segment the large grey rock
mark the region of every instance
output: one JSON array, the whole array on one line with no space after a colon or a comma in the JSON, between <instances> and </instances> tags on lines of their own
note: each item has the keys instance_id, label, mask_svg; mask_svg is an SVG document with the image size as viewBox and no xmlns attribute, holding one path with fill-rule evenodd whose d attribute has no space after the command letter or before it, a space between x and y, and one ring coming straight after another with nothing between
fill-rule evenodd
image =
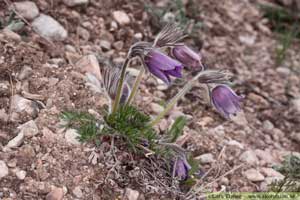
<instances>
[{"instance_id":1,"label":"large grey rock","mask_svg":"<svg viewBox=\"0 0 300 200\"><path fill-rule=\"evenodd\" d=\"M16 2L12 4L11 9L14 8L15 8L18 13L23 17L26 19L31 20L35 18L39 15L39 10L35 3L31 1L22 1L20 2Z\"/></svg>"},{"instance_id":2,"label":"large grey rock","mask_svg":"<svg viewBox=\"0 0 300 200\"><path fill-rule=\"evenodd\" d=\"M32 26L36 32L42 36L51 40L55 40L60 41L64 40L67 38L68 34L64 27L52 17L44 14L42 14L34 20L32 24Z\"/></svg>"}]
</instances>

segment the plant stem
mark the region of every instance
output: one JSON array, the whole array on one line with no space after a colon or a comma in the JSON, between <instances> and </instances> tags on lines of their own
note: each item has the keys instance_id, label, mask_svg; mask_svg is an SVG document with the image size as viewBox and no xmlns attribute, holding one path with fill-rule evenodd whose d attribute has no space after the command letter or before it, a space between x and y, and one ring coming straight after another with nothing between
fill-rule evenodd
<instances>
[{"instance_id":1,"label":"plant stem","mask_svg":"<svg viewBox=\"0 0 300 200\"><path fill-rule=\"evenodd\" d=\"M126 73L126 69L128 64L130 60L128 57L127 57L123 64L120 78L118 85L115 101L113 103L112 113L115 113L117 110L119 105L123 90L123 84Z\"/></svg>"},{"instance_id":2,"label":"plant stem","mask_svg":"<svg viewBox=\"0 0 300 200\"><path fill-rule=\"evenodd\" d=\"M202 75L202 71L201 71L192 79L185 84L185 85L177 95L175 95L167 105L163 111L152 121L150 123L151 126L153 126L157 124L171 109L177 102L180 98L184 96L192 87L194 83Z\"/></svg>"},{"instance_id":3,"label":"plant stem","mask_svg":"<svg viewBox=\"0 0 300 200\"><path fill-rule=\"evenodd\" d=\"M142 68L139 72L138 76L136 77L135 82L129 97L127 102L126 105L126 106L131 104L134 99L139 87L141 81L144 73L145 72L145 68L143 66Z\"/></svg>"}]
</instances>

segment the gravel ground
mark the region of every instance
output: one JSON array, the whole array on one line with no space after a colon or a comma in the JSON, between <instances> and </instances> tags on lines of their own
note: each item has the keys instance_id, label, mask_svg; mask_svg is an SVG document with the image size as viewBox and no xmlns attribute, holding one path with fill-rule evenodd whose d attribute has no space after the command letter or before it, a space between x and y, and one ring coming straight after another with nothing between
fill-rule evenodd
<instances>
[{"instance_id":1,"label":"gravel ground","mask_svg":"<svg viewBox=\"0 0 300 200\"><path fill-rule=\"evenodd\" d=\"M232 121L225 121L202 97L203 91L197 84L160 124L157 128L162 132L167 129L176 116L185 115L188 119L188 125L178 143L188 150L200 163L205 176L199 179L194 187L200 193L206 191L266 191L273 180L283 179L283 175L271 168L282 162L284 156L293 152L300 155L300 48L299 41L295 41L286 52L286 58L280 65L276 65L276 53L279 43L259 7L260 1L251 1L229 0L219 3L213 0L200 1L196 0L183 1L181 9L185 14L183 18L171 1L141 1L113 0L108 2L103 0L38 0L30 2L5 0L0 2L0 19L7 20L13 9L17 11L17 16L25 21L24 27L15 32L5 29L0 30L0 199L45 199L49 200L74 199L185 199L190 195L185 187L170 187L170 178L153 167L152 160L145 157L133 155L121 146L115 152L119 162L113 162L109 143L104 141L100 146L89 143L78 143L75 130L62 128L59 116L62 111L69 110L89 111L93 115L109 102L104 95L96 94L86 86L84 73L85 67L97 65L94 54L109 59L118 64L122 63L131 44L136 41L153 39L159 28L157 21L159 18L155 11L167 10L161 20L179 16L195 26L199 25L185 41L195 49L201 51L205 67L213 69L227 69L234 74L233 89L244 96L243 105L244 115ZM168 88L154 78L147 75L142 81L141 90L135 102L140 109L152 115L156 114L162 109L161 104L179 91L179 86L175 84ZM133 72L140 66L134 61L131 67Z\"/></svg>"}]
</instances>

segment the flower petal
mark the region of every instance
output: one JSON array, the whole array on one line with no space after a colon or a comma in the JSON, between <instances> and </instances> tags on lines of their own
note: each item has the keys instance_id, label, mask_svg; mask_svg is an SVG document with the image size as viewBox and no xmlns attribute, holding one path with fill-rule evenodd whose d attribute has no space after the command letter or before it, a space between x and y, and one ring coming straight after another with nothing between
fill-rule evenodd
<instances>
[{"instance_id":1,"label":"flower petal","mask_svg":"<svg viewBox=\"0 0 300 200\"><path fill-rule=\"evenodd\" d=\"M173 70L166 71L166 73L172 76L179 78L183 77L182 76L181 72L182 68L183 67L175 67L175 69Z\"/></svg>"},{"instance_id":2,"label":"flower petal","mask_svg":"<svg viewBox=\"0 0 300 200\"><path fill-rule=\"evenodd\" d=\"M182 66L183 65L179 62L175 60L164 54L158 50L151 50L148 54L145 59L145 62L149 68L154 68L154 67L164 71L168 70L172 70L176 67Z\"/></svg>"},{"instance_id":3,"label":"flower petal","mask_svg":"<svg viewBox=\"0 0 300 200\"><path fill-rule=\"evenodd\" d=\"M149 68L149 71L154 75L160 79L164 82L169 85L170 83L170 78L165 72L160 70L161 69L153 68Z\"/></svg>"},{"instance_id":4,"label":"flower petal","mask_svg":"<svg viewBox=\"0 0 300 200\"><path fill-rule=\"evenodd\" d=\"M188 47L184 45L178 45L173 48L171 52L172 56L183 64L183 65L193 67L197 67L201 66L200 63L201 58L199 54L198 54Z\"/></svg>"},{"instance_id":5,"label":"flower petal","mask_svg":"<svg viewBox=\"0 0 300 200\"><path fill-rule=\"evenodd\" d=\"M218 112L219 112L226 118L230 118L230 115L235 114L241 110L240 104L241 98L241 97L236 94L231 88L225 85L219 85L212 89L211 96L213 105L214 105Z\"/></svg>"}]
</instances>

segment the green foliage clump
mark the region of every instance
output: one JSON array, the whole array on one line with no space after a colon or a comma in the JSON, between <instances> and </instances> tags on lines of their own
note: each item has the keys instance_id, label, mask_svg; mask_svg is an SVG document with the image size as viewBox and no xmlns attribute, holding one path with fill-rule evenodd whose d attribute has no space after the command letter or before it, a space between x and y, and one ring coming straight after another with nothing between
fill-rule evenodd
<instances>
[{"instance_id":1,"label":"green foliage clump","mask_svg":"<svg viewBox=\"0 0 300 200\"><path fill-rule=\"evenodd\" d=\"M150 117L142 113L132 106L121 106L117 112L105 116L103 121L99 121L92 115L88 113L82 112L77 112L71 111L62 113L61 118L66 122L65 126L69 128L73 128L77 130L80 136L79 139L82 142L86 142L96 140L96 142L99 142L99 137L104 135L109 136L120 136L125 139L125 140L131 148L131 149L136 150L137 145L146 144L150 149L154 148L154 144L157 137L156 133L153 128L149 125Z\"/></svg>"},{"instance_id":2,"label":"green foliage clump","mask_svg":"<svg viewBox=\"0 0 300 200\"><path fill-rule=\"evenodd\" d=\"M151 17L151 22L150 20L151 26L155 29L161 29L163 24L162 20L166 13L173 13L174 15L174 19L170 19L171 21L173 20L178 23L179 26L184 29L190 24L194 24L192 32L191 31L192 36L197 32L196 29L201 29L202 27L202 23L198 21L199 9L195 6L192 5L196 2L191 2L191 6L186 9L185 10L185 5L184 5L182 0L175 0L173 1L168 2L168 4L164 7L157 7L151 4L145 4L144 8L146 12L148 12Z\"/></svg>"},{"instance_id":3,"label":"green foliage clump","mask_svg":"<svg viewBox=\"0 0 300 200\"><path fill-rule=\"evenodd\" d=\"M156 134L153 128L149 125L148 125L150 121L150 117L139 111L135 107L131 106L120 106L118 111L107 116L105 118L106 123L113 129L117 131L121 136L125 138L129 145L135 150L135 147L145 141L150 147L154 145L154 141L156 138Z\"/></svg>"},{"instance_id":4,"label":"green foliage clump","mask_svg":"<svg viewBox=\"0 0 300 200\"><path fill-rule=\"evenodd\" d=\"M273 182L271 185L271 189L270 190L274 192L300 192L300 156L290 155L288 156L287 156L282 164L282 165L274 167L274 168L285 176L286 177L282 180Z\"/></svg>"},{"instance_id":5,"label":"green foliage clump","mask_svg":"<svg viewBox=\"0 0 300 200\"><path fill-rule=\"evenodd\" d=\"M268 6L262 6L262 9L264 13L264 17L268 19L272 29L277 33L279 33L279 39L280 45L276 50L276 62L278 66L282 63L286 56L286 51L291 47L292 43L295 38L300 38L300 28L299 24L300 20L298 14L288 9L282 7Z\"/></svg>"},{"instance_id":6,"label":"green foliage clump","mask_svg":"<svg viewBox=\"0 0 300 200\"><path fill-rule=\"evenodd\" d=\"M90 141L96 139L99 135L103 134L103 130L99 127L98 123L95 117L89 113L72 111L66 111L61 114L61 119L65 122L66 122L65 126L68 128L73 128L77 130L79 135L79 140L82 142Z\"/></svg>"},{"instance_id":7,"label":"green foliage clump","mask_svg":"<svg viewBox=\"0 0 300 200\"><path fill-rule=\"evenodd\" d=\"M16 13L12 12L11 12L8 18L5 18L1 19L0 17L0 29L6 28L12 31L19 31L23 28L25 24L22 20L17 18L16 15Z\"/></svg>"},{"instance_id":8,"label":"green foliage clump","mask_svg":"<svg viewBox=\"0 0 300 200\"><path fill-rule=\"evenodd\" d=\"M168 132L168 134L170 137L170 142L174 142L176 141L178 137L182 135L184 126L186 125L186 121L187 121L185 117L181 116L179 117L178 117L172 125L172 126Z\"/></svg>"}]
</instances>

